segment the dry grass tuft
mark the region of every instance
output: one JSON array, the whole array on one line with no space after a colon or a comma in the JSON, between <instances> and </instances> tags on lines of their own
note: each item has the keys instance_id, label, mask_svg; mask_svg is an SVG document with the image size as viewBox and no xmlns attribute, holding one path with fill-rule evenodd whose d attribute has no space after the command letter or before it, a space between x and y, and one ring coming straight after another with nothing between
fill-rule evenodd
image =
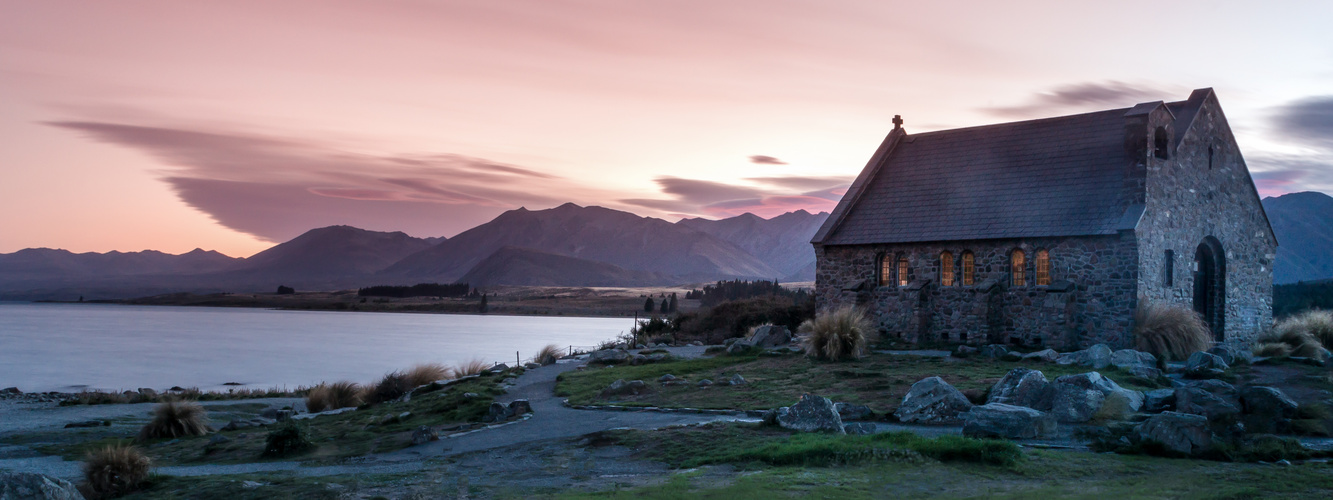
<instances>
[{"instance_id":1,"label":"dry grass tuft","mask_svg":"<svg viewBox=\"0 0 1333 500\"><path fill-rule=\"evenodd\" d=\"M1257 343L1252 351L1257 356L1282 358L1281 357L1289 357L1292 353L1292 348L1287 344L1280 342Z\"/></svg>"},{"instance_id":2,"label":"dry grass tuft","mask_svg":"<svg viewBox=\"0 0 1333 500\"><path fill-rule=\"evenodd\" d=\"M868 354L869 346L877 337L877 332L869 318L860 310L850 306L846 306L835 310L824 311L816 317L801 324L798 330L805 338L805 350L807 356L834 361L850 359L858 359Z\"/></svg>"},{"instance_id":3,"label":"dry grass tuft","mask_svg":"<svg viewBox=\"0 0 1333 500\"><path fill-rule=\"evenodd\" d=\"M427 364L418 364L409 369L405 374L408 384L413 388L428 384L437 381L451 378L452 370L444 365L437 363L431 363Z\"/></svg>"},{"instance_id":4,"label":"dry grass tuft","mask_svg":"<svg viewBox=\"0 0 1333 500\"><path fill-rule=\"evenodd\" d=\"M340 381L332 384L326 384L322 383L310 389L306 399L307 410L313 413L348 407L358 407L362 402L362 387L354 382Z\"/></svg>"},{"instance_id":5,"label":"dry grass tuft","mask_svg":"<svg viewBox=\"0 0 1333 500\"><path fill-rule=\"evenodd\" d=\"M1333 312L1314 309L1288 318L1277 324L1274 328L1275 333L1280 337L1293 336L1300 336L1302 341L1309 339L1316 341L1322 346L1326 348L1333 345Z\"/></svg>"},{"instance_id":6,"label":"dry grass tuft","mask_svg":"<svg viewBox=\"0 0 1333 500\"><path fill-rule=\"evenodd\" d=\"M492 366L488 363L479 359L472 359L472 360L461 363L454 368L454 374L459 377L481 374Z\"/></svg>"},{"instance_id":7,"label":"dry grass tuft","mask_svg":"<svg viewBox=\"0 0 1333 500\"><path fill-rule=\"evenodd\" d=\"M1137 350L1151 353L1163 359L1183 360L1193 353L1209 349L1212 344L1212 333L1197 312L1185 307L1153 303L1140 296L1134 317L1134 333Z\"/></svg>"},{"instance_id":8,"label":"dry grass tuft","mask_svg":"<svg viewBox=\"0 0 1333 500\"><path fill-rule=\"evenodd\" d=\"M564 355L564 351L558 346L554 344L549 344L540 350L534 359L535 362L543 366L553 364L562 356Z\"/></svg>"},{"instance_id":9,"label":"dry grass tuft","mask_svg":"<svg viewBox=\"0 0 1333 500\"><path fill-rule=\"evenodd\" d=\"M151 460L136 448L125 444L115 444L88 452L83 465L84 482L80 485L80 489L88 499L112 498L124 495L136 490L147 480L151 467Z\"/></svg>"},{"instance_id":10,"label":"dry grass tuft","mask_svg":"<svg viewBox=\"0 0 1333 500\"><path fill-rule=\"evenodd\" d=\"M1258 340L1259 345L1256 349L1274 344L1281 344L1287 347L1287 356L1306 357L1323 361L1325 357L1325 349L1316 332L1323 327L1325 312L1321 311L1311 311L1300 315L1289 318L1277 324L1273 330L1261 336ZM1281 348L1275 347L1267 347L1271 357L1281 357Z\"/></svg>"},{"instance_id":11,"label":"dry grass tuft","mask_svg":"<svg viewBox=\"0 0 1333 500\"><path fill-rule=\"evenodd\" d=\"M141 429L138 437L140 441L159 438L173 438L204 435L211 431L209 425L209 419L205 410L199 403L191 401L166 401L155 406L153 419Z\"/></svg>"}]
</instances>

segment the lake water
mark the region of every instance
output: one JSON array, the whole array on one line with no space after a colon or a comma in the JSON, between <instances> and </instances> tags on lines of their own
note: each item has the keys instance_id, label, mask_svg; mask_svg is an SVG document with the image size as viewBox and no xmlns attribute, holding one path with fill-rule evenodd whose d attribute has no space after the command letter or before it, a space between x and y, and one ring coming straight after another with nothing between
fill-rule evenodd
<instances>
[{"instance_id":1,"label":"lake water","mask_svg":"<svg viewBox=\"0 0 1333 500\"><path fill-rule=\"evenodd\" d=\"M288 311L258 309L72 304L0 303L0 388L15 386L26 392L79 390L85 387L110 390L180 386L214 390L225 389L224 383L234 382L257 388L306 386L325 381L348 380L361 383L373 382L388 371L405 369L417 363L436 362L450 366L473 359L514 364L516 351L525 361L546 344L592 346L620 335L632 326L632 319L604 318Z\"/></svg>"}]
</instances>

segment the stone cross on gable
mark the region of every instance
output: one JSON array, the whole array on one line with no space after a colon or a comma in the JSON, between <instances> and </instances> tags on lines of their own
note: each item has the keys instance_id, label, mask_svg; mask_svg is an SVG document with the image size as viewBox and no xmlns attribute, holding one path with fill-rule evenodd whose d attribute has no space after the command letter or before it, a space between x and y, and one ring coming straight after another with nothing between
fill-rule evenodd
<instances>
[{"instance_id":1,"label":"stone cross on gable","mask_svg":"<svg viewBox=\"0 0 1333 500\"><path fill-rule=\"evenodd\" d=\"M895 130L902 128L903 121L900 115L895 115L892 120Z\"/></svg>"}]
</instances>

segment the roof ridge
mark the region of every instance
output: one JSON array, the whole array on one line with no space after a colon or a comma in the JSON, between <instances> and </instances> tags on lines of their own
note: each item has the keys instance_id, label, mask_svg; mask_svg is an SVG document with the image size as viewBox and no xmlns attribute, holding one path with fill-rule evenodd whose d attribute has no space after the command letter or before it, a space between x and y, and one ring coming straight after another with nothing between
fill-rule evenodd
<instances>
[{"instance_id":1,"label":"roof ridge","mask_svg":"<svg viewBox=\"0 0 1333 500\"><path fill-rule=\"evenodd\" d=\"M915 137L938 134L957 131L964 131L1011 125L1034 124L1045 121L1054 121L1064 119L1070 119L1105 113L1106 114L1120 113L1121 115L1134 107L1121 108L1081 113L1015 121L946 129L912 134L908 134L908 137Z\"/></svg>"}]
</instances>

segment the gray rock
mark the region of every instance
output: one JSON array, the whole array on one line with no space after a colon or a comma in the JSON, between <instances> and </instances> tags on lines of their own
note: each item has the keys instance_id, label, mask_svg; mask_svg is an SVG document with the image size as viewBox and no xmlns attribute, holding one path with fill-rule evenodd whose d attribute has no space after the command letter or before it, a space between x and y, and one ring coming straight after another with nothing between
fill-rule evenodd
<instances>
[{"instance_id":1,"label":"gray rock","mask_svg":"<svg viewBox=\"0 0 1333 500\"><path fill-rule=\"evenodd\" d=\"M1025 368L1016 368L1011 370L999 381L992 387L986 403L997 403L1009 405L1022 406L1047 411L1051 409L1053 394L1049 382L1042 372Z\"/></svg>"},{"instance_id":2,"label":"gray rock","mask_svg":"<svg viewBox=\"0 0 1333 500\"><path fill-rule=\"evenodd\" d=\"M1055 362L1059 357L1059 353L1052 349L1046 349L1026 354L1022 356L1022 361L1045 362Z\"/></svg>"},{"instance_id":3,"label":"gray rock","mask_svg":"<svg viewBox=\"0 0 1333 500\"><path fill-rule=\"evenodd\" d=\"M602 392L602 396L610 396L639 395L651 392L651 388L641 380L626 381L622 379L618 379Z\"/></svg>"},{"instance_id":4,"label":"gray rock","mask_svg":"<svg viewBox=\"0 0 1333 500\"><path fill-rule=\"evenodd\" d=\"M1233 366L1237 364L1248 364L1252 363L1254 357L1252 351L1242 346L1226 344L1221 344L1206 351L1223 359L1226 364Z\"/></svg>"},{"instance_id":5,"label":"gray rock","mask_svg":"<svg viewBox=\"0 0 1333 500\"><path fill-rule=\"evenodd\" d=\"M523 365L525 369L533 369L540 368L542 365L538 363L534 362L528 362Z\"/></svg>"},{"instance_id":6,"label":"gray rock","mask_svg":"<svg viewBox=\"0 0 1333 500\"><path fill-rule=\"evenodd\" d=\"M728 384L734 386L745 385L749 382L737 372L729 379Z\"/></svg>"},{"instance_id":7,"label":"gray rock","mask_svg":"<svg viewBox=\"0 0 1333 500\"><path fill-rule=\"evenodd\" d=\"M975 347L970 346L966 345L959 345L955 350L954 354L958 357L965 358L977 354L979 350Z\"/></svg>"},{"instance_id":8,"label":"gray rock","mask_svg":"<svg viewBox=\"0 0 1333 500\"><path fill-rule=\"evenodd\" d=\"M1213 445L1211 432L1206 418L1202 416L1168 411L1152 416L1134 429L1133 436L1140 442L1148 441L1160 443L1169 449L1187 455L1196 455L1211 449Z\"/></svg>"},{"instance_id":9,"label":"gray rock","mask_svg":"<svg viewBox=\"0 0 1333 500\"><path fill-rule=\"evenodd\" d=\"M1240 391L1239 396L1243 411L1248 414L1260 415L1273 418L1292 418L1300 405L1280 390L1272 387L1258 386L1252 386Z\"/></svg>"},{"instance_id":10,"label":"gray rock","mask_svg":"<svg viewBox=\"0 0 1333 500\"><path fill-rule=\"evenodd\" d=\"M665 353L658 353L654 354L646 355L646 361L650 363L654 363L666 361L670 359L670 355Z\"/></svg>"},{"instance_id":11,"label":"gray rock","mask_svg":"<svg viewBox=\"0 0 1333 500\"><path fill-rule=\"evenodd\" d=\"M84 500L83 496L74 485L64 480L40 474L28 472L0 472L0 500Z\"/></svg>"},{"instance_id":12,"label":"gray rock","mask_svg":"<svg viewBox=\"0 0 1333 500\"><path fill-rule=\"evenodd\" d=\"M740 340L733 343L726 348L726 352L729 354L737 354L744 353L756 347L747 340Z\"/></svg>"},{"instance_id":13,"label":"gray rock","mask_svg":"<svg viewBox=\"0 0 1333 500\"><path fill-rule=\"evenodd\" d=\"M1222 358L1216 355L1200 351L1190 355L1186 362L1186 375L1190 377L1199 378L1212 378L1224 375L1229 366Z\"/></svg>"},{"instance_id":14,"label":"gray rock","mask_svg":"<svg viewBox=\"0 0 1333 500\"><path fill-rule=\"evenodd\" d=\"M1055 419L1049 414L1027 407L998 403L987 403L989 404L974 407L963 415L963 435L971 437L1018 439L1034 439L1055 436L1057 425Z\"/></svg>"},{"instance_id":15,"label":"gray rock","mask_svg":"<svg viewBox=\"0 0 1333 500\"><path fill-rule=\"evenodd\" d=\"M804 432L814 432L818 431L845 434L843 423L832 401L826 398L809 394L805 394L796 404L789 407L779 408L776 412L776 423L783 428Z\"/></svg>"},{"instance_id":16,"label":"gray rock","mask_svg":"<svg viewBox=\"0 0 1333 500\"><path fill-rule=\"evenodd\" d=\"M1220 380L1210 379L1202 380L1190 382L1187 386L1198 388L1206 391L1224 399L1238 404L1239 398L1239 393L1235 387L1228 383Z\"/></svg>"},{"instance_id":17,"label":"gray rock","mask_svg":"<svg viewBox=\"0 0 1333 500\"><path fill-rule=\"evenodd\" d=\"M1133 365L1120 369L1123 371L1133 376L1151 380L1155 380L1163 375L1163 373L1159 368L1141 365Z\"/></svg>"},{"instance_id":18,"label":"gray rock","mask_svg":"<svg viewBox=\"0 0 1333 500\"><path fill-rule=\"evenodd\" d=\"M961 422L961 414L971 409L973 405L962 393L936 375L917 382L913 385L894 414L900 421L908 423L939 424L953 424Z\"/></svg>"},{"instance_id":19,"label":"gray rock","mask_svg":"<svg viewBox=\"0 0 1333 500\"><path fill-rule=\"evenodd\" d=\"M1174 409L1175 403L1175 389L1158 389L1145 392L1144 403L1144 411L1153 413L1157 413Z\"/></svg>"},{"instance_id":20,"label":"gray rock","mask_svg":"<svg viewBox=\"0 0 1333 500\"><path fill-rule=\"evenodd\" d=\"M227 443L233 440L220 434L212 434L209 439L209 445L215 446Z\"/></svg>"},{"instance_id":21,"label":"gray rock","mask_svg":"<svg viewBox=\"0 0 1333 500\"><path fill-rule=\"evenodd\" d=\"M1111 365L1121 369L1127 370L1133 367L1140 366L1156 369L1157 365L1157 358L1153 354L1131 349L1122 349L1113 352L1111 356Z\"/></svg>"},{"instance_id":22,"label":"gray rock","mask_svg":"<svg viewBox=\"0 0 1333 500\"><path fill-rule=\"evenodd\" d=\"M1009 352L1009 349L1005 346L1001 344L991 344L980 347L979 354L982 357L993 359L999 359Z\"/></svg>"},{"instance_id":23,"label":"gray rock","mask_svg":"<svg viewBox=\"0 0 1333 500\"><path fill-rule=\"evenodd\" d=\"M869 423L850 423L844 425L844 430L845 434L854 435L867 435L874 434L876 430L876 425Z\"/></svg>"},{"instance_id":24,"label":"gray rock","mask_svg":"<svg viewBox=\"0 0 1333 500\"><path fill-rule=\"evenodd\" d=\"M791 332L784 326L768 325L764 325L755 329L754 334L747 340L754 347L764 348L774 347L787 344L791 342Z\"/></svg>"},{"instance_id":25,"label":"gray rock","mask_svg":"<svg viewBox=\"0 0 1333 500\"><path fill-rule=\"evenodd\" d=\"M1091 367L1096 370L1104 369L1112 364L1112 350L1107 346L1103 344L1097 344L1087 349L1087 357L1084 364Z\"/></svg>"},{"instance_id":26,"label":"gray rock","mask_svg":"<svg viewBox=\"0 0 1333 500\"><path fill-rule=\"evenodd\" d=\"M256 489L265 486L264 483L248 480L244 480L241 484L244 489Z\"/></svg>"},{"instance_id":27,"label":"gray rock","mask_svg":"<svg viewBox=\"0 0 1333 500\"><path fill-rule=\"evenodd\" d=\"M498 373L506 371L510 369L509 365L502 363L500 363L487 370L488 371L494 373Z\"/></svg>"},{"instance_id":28,"label":"gray rock","mask_svg":"<svg viewBox=\"0 0 1333 500\"><path fill-rule=\"evenodd\" d=\"M636 366L644 364L648 362L647 356L640 354L635 354L630 358L630 363L632 366Z\"/></svg>"},{"instance_id":29,"label":"gray rock","mask_svg":"<svg viewBox=\"0 0 1333 500\"><path fill-rule=\"evenodd\" d=\"M489 407L487 415L481 420L486 423L495 423L507 421L509 419L514 416L508 405L496 402Z\"/></svg>"},{"instance_id":30,"label":"gray rock","mask_svg":"<svg viewBox=\"0 0 1333 500\"><path fill-rule=\"evenodd\" d=\"M1241 412L1236 400L1219 395L1198 385L1183 386L1175 390L1177 412L1203 416L1210 421L1215 421L1224 417L1237 415Z\"/></svg>"},{"instance_id":31,"label":"gray rock","mask_svg":"<svg viewBox=\"0 0 1333 500\"><path fill-rule=\"evenodd\" d=\"M742 338L736 338L729 338L724 340L722 345L728 347L737 342L742 340Z\"/></svg>"},{"instance_id":32,"label":"gray rock","mask_svg":"<svg viewBox=\"0 0 1333 500\"><path fill-rule=\"evenodd\" d=\"M431 427L423 425L414 430L411 438L413 445L420 445L439 440L439 435L437 431Z\"/></svg>"},{"instance_id":33,"label":"gray rock","mask_svg":"<svg viewBox=\"0 0 1333 500\"><path fill-rule=\"evenodd\" d=\"M21 390L16 387L7 387L9 388L0 389L0 394L17 395L23 394Z\"/></svg>"},{"instance_id":34,"label":"gray rock","mask_svg":"<svg viewBox=\"0 0 1333 500\"><path fill-rule=\"evenodd\" d=\"M1143 397L1141 393L1122 388L1096 371L1081 374L1058 377L1052 384L1053 398L1051 412L1059 422L1086 422L1095 418L1107 420L1120 419L1142 408ZM1103 409L1109 399L1112 405Z\"/></svg>"},{"instance_id":35,"label":"gray rock","mask_svg":"<svg viewBox=\"0 0 1333 500\"><path fill-rule=\"evenodd\" d=\"M616 364L626 362L630 360L631 356L628 351L621 349L605 349L592 352L590 355L590 362L605 364Z\"/></svg>"},{"instance_id":36,"label":"gray rock","mask_svg":"<svg viewBox=\"0 0 1333 500\"><path fill-rule=\"evenodd\" d=\"M702 379L696 384L700 387L706 387L711 386L713 385L713 381L709 379Z\"/></svg>"},{"instance_id":37,"label":"gray rock","mask_svg":"<svg viewBox=\"0 0 1333 500\"><path fill-rule=\"evenodd\" d=\"M841 402L835 403L835 408L843 422L873 420L874 416L874 412L867 406Z\"/></svg>"},{"instance_id":38,"label":"gray rock","mask_svg":"<svg viewBox=\"0 0 1333 500\"><path fill-rule=\"evenodd\" d=\"M1056 358L1056 363L1060 365L1084 365L1088 357L1088 350L1080 350L1067 353L1062 353Z\"/></svg>"},{"instance_id":39,"label":"gray rock","mask_svg":"<svg viewBox=\"0 0 1333 500\"><path fill-rule=\"evenodd\" d=\"M530 402L526 399L517 399L509 403L508 407L509 411L512 415L518 416L533 412Z\"/></svg>"},{"instance_id":40,"label":"gray rock","mask_svg":"<svg viewBox=\"0 0 1333 500\"><path fill-rule=\"evenodd\" d=\"M659 378L657 382L664 383L672 381L677 380L677 377L671 374L665 374Z\"/></svg>"}]
</instances>

